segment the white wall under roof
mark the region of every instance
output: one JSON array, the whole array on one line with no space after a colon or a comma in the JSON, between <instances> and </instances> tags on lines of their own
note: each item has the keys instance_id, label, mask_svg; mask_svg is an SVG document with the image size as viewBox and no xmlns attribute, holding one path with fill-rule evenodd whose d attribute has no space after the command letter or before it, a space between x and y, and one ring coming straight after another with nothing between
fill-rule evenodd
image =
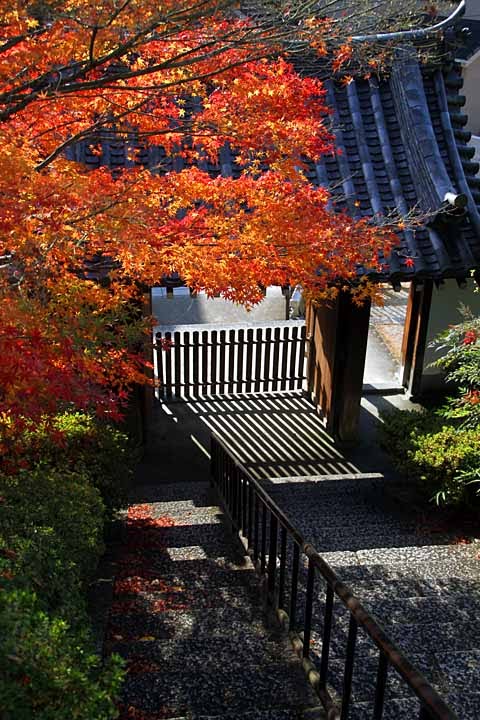
<instances>
[{"instance_id":1,"label":"white wall under roof","mask_svg":"<svg viewBox=\"0 0 480 720\"><path fill-rule=\"evenodd\" d=\"M464 17L471 19L480 19L480 0L466 0L466 8Z\"/></svg>"},{"instance_id":2,"label":"white wall under roof","mask_svg":"<svg viewBox=\"0 0 480 720\"><path fill-rule=\"evenodd\" d=\"M475 161L480 162L480 137L473 134L470 144L474 146L476 151L474 158Z\"/></svg>"},{"instance_id":3,"label":"white wall under roof","mask_svg":"<svg viewBox=\"0 0 480 720\"><path fill-rule=\"evenodd\" d=\"M468 123L466 127L475 135L480 136L480 49L476 54L465 63L463 63L462 76L464 80L464 85L461 93L465 95L466 99L466 103L464 110L468 117Z\"/></svg>"}]
</instances>

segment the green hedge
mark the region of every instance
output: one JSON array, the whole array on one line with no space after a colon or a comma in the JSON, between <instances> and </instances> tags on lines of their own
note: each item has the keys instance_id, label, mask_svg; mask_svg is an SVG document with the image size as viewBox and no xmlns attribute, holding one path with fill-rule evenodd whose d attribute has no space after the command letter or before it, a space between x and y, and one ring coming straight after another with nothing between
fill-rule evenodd
<instances>
[{"instance_id":1,"label":"green hedge","mask_svg":"<svg viewBox=\"0 0 480 720\"><path fill-rule=\"evenodd\" d=\"M380 440L382 445L389 453L398 469L419 482L419 486L438 504L475 506L480 504L480 429L459 428L453 421L447 420L434 411L423 412L394 410L382 415L383 424L380 429Z\"/></svg>"},{"instance_id":2,"label":"green hedge","mask_svg":"<svg viewBox=\"0 0 480 720\"><path fill-rule=\"evenodd\" d=\"M125 505L133 467L138 457L138 450L130 441L126 434L111 424L100 421L88 414L79 412L71 413L66 412L57 416L53 421L27 426L16 435L13 450L13 458L3 458L14 465L18 465L18 448L21 447L21 463L25 468L50 466L87 474L91 483L100 490L106 509L111 512Z\"/></svg>"},{"instance_id":3,"label":"green hedge","mask_svg":"<svg viewBox=\"0 0 480 720\"><path fill-rule=\"evenodd\" d=\"M19 443L22 449L21 470L0 473L0 717L4 720L60 720L74 718L81 720L109 720L118 716L115 702L123 676L121 660L115 657L102 664L92 650L93 646L86 609L86 589L93 576L104 548L103 539L105 521L124 496L131 471L131 453L126 437L117 430L80 414L66 414L56 419L56 431L63 433L56 440L45 427L21 431Z\"/></svg>"},{"instance_id":4,"label":"green hedge","mask_svg":"<svg viewBox=\"0 0 480 720\"><path fill-rule=\"evenodd\" d=\"M87 473L40 466L30 471L22 471L16 476L0 476L1 494L4 498L1 509L1 528L0 545L14 557L14 572L22 586L35 588L41 597L47 609L58 611L69 617L78 610L78 600L82 597L87 582L91 579L103 551L103 532L105 509L98 489L93 486Z\"/></svg>"},{"instance_id":5,"label":"green hedge","mask_svg":"<svg viewBox=\"0 0 480 720\"><path fill-rule=\"evenodd\" d=\"M0 592L0 632L1 642L0 665L0 712L3 720L109 720L119 715L113 702L123 677L120 660L113 655L103 666L95 654L89 651L89 639L87 634L78 630L74 633L66 621L58 617L52 616L43 610L36 594L30 591L13 590Z\"/></svg>"}]
</instances>

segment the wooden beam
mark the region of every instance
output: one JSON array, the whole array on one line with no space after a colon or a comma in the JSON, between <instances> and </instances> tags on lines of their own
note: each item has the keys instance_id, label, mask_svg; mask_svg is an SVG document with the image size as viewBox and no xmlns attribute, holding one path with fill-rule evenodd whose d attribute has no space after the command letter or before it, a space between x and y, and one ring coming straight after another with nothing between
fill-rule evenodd
<instances>
[{"instance_id":1,"label":"wooden beam","mask_svg":"<svg viewBox=\"0 0 480 720\"><path fill-rule=\"evenodd\" d=\"M413 281L410 286L402 344L401 355L403 368L402 385L408 389L412 369L415 346L415 341L417 330L418 316L420 305L421 293L422 287Z\"/></svg>"},{"instance_id":2,"label":"wooden beam","mask_svg":"<svg viewBox=\"0 0 480 720\"><path fill-rule=\"evenodd\" d=\"M355 305L350 294L341 292L334 301L310 308L308 314L308 330L310 338L310 345L308 371L308 385L313 401L320 406L326 420L327 431L344 442L352 442L357 436L370 315L370 300L359 306Z\"/></svg>"},{"instance_id":3,"label":"wooden beam","mask_svg":"<svg viewBox=\"0 0 480 720\"><path fill-rule=\"evenodd\" d=\"M421 290L418 310L411 369L408 387L411 396L414 397L421 394L421 383L422 379L425 353L433 288L433 280L426 280L423 285Z\"/></svg>"},{"instance_id":4,"label":"wooden beam","mask_svg":"<svg viewBox=\"0 0 480 720\"><path fill-rule=\"evenodd\" d=\"M337 356L335 379L336 390L334 400L334 435L343 442L347 443L354 442L357 438L363 382L368 336L371 304L369 299L359 306L354 303L350 293L341 293L339 297L339 304L336 357Z\"/></svg>"}]
</instances>

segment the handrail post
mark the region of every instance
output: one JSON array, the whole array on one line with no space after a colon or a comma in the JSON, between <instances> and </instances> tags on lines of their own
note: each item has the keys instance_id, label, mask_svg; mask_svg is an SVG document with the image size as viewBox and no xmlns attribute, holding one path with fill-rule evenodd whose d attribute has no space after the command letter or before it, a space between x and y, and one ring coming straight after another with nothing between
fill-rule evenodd
<instances>
[{"instance_id":1,"label":"handrail post","mask_svg":"<svg viewBox=\"0 0 480 720\"><path fill-rule=\"evenodd\" d=\"M320 684L323 689L326 687L327 683L329 659L330 643L332 620L333 613L334 593L330 585L327 584L326 598L325 603L324 626L323 630L322 647L320 674Z\"/></svg>"},{"instance_id":2,"label":"handrail post","mask_svg":"<svg viewBox=\"0 0 480 720\"><path fill-rule=\"evenodd\" d=\"M341 720L348 720L354 667L356 640L358 625L353 615L350 616L349 630L347 644L347 654L345 666L342 696Z\"/></svg>"},{"instance_id":3,"label":"handrail post","mask_svg":"<svg viewBox=\"0 0 480 720\"><path fill-rule=\"evenodd\" d=\"M298 544L294 542L293 551L292 578L291 583L290 606L290 615L289 630L295 630L296 618L297 594L298 586L299 560L300 550Z\"/></svg>"},{"instance_id":4,"label":"handrail post","mask_svg":"<svg viewBox=\"0 0 480 720\"><path fill-rule=\"evenodd\" d=\"M306 600L304 624L303 649L303 657L308 658L310 651L311 627L312 619L315 576L315 569L311 558L309 559L306 592Z\"/></svg>"},{"instance_id":5,"label":"handrail post","mask_svg":"<svg viewBox=\"0 0 480 720\"><path fill-rule=\"evenodd\" d=\"M278 603L278 607L283 610L284 606L285 583L286 565L287 537L287 532L285 527L281 526L280 535L281 535L280 546L281 544L280 555L280 571L279 582Z\"/></svg>"},{"instance_id":6,"label":"handrail post","mask_svg":"<svg viewBox=\"0 0 480 720\"><path fill-rule=\"evenodd\" d=\"M385 654L381 651L380 651L375 694L375 700L373 720L382 720L384 705L384 701L388 669L388 660Z\"/></svg>"},{"instance_id":7,"label":"handrail post","mask_svg":"<svg viewBox=\"0 0 480 720\"><path fill-rule=\"evenodd\" d=\"M270 520L270 536L269 549L268 572L268 603L271 607L275 607L275 585L276 571L277 551L278 529L278 521L275 515L271 513Z\"/></svg>"}]
</instances>

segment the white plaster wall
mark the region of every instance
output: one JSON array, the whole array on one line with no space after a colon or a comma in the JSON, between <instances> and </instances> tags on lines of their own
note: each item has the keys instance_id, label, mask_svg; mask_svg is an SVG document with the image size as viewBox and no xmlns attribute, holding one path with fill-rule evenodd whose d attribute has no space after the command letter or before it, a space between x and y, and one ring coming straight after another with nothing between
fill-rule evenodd
<instances>
[{"instance_id":1,"label":"white plaster wall","mask_svg":"<svg viewBox=\"0 0 480 720\"><path fill-rule=\"evenodd\" d=\"M468 123L466 127L475 135L480 135L480 50L469 61L463 65L462 73L464 84L461 93L465 95L466 99L466 103L463 110L468 115Z\"/></svg>"},{"instance_id":2,"label":"white plaster wall","mask_svg":"<svg viewBox=\"0 0 480 720\"><path fill-rule=\"evenodd\" d=\"M472 19L480 19L480 0L467 0L466 2L465 17Z\"/></svg>"},{"instance_id":3,"label":"white plaster wall","mask_svg":"<svg viewBox=\"0 0 480 720\"><path fill-rule=\"evenodd\" d=\"M442 381L442 373L436 368L427 367L429 364L441 356L440 352L428 346L433 339L450 325L461 323L461 316L458 311L460 304L467 305L476 315L480 314L480 292L475 292L476 284L473 280L470 280L466 289L460 289L455 280L446 280L441 289L433 288L432 303L428 327L427 344L424 363L424 370L422 382L422 390L428 390L439 386Z\"/></svg>"},{"instance_id":4,"label":"white plaster wall","mask_svg":"<svg viewBox=\"0 0 480 720\"><path fill-rule=\"evenodd\" d=\"M476 151L475 153L474 160L478 162L480 162L480 136L478 136L472 135L471 139L470 144L474 146Z\"/></svg>"}]
</instances>

